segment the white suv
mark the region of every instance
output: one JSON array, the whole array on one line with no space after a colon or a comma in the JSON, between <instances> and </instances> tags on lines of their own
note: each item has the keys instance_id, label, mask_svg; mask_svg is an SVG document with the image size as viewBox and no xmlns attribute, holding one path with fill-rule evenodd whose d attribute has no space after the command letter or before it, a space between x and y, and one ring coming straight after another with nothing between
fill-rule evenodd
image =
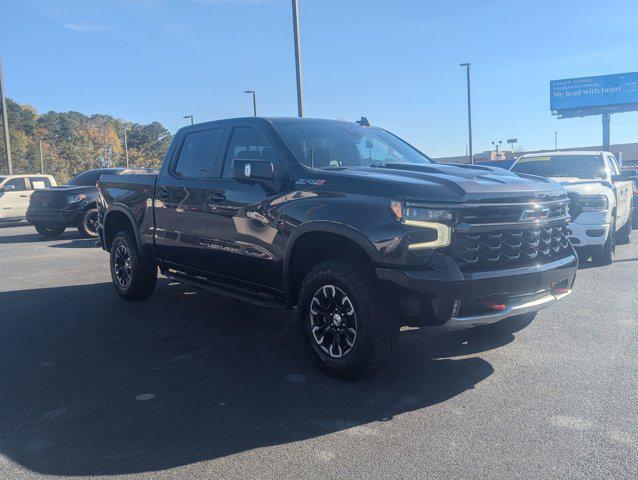
<instances>
[{"instance_id":1,"label":"white suv","mask_svg":"<svg viewBox=\"0 0 638 480\"><path fill-rule=\"evenodd\" d=\"M633 198L633 185L628 173L622 173L617 161L612 153L601 151L555 151L523 155L511 166L511 171L521 174L529 174L547 177L562 184L570 197L570 212L572 217L570 241L583 261L591 257L593 262L600 265L606 265L613 262L616 243L625 244L631 242Z\"/></svg>"},{"instance_id":2,"label":"white suv","mask_svg":"<svg viewBox=\"0 0 638 480\"><path fill-rule=\"evenodd\" d=\"M25 218L31 194L34 190L52 187L57 185L55 180L51 175L37 174L21 174L17 175L8 175L0 176L0 222L7 221L17 221Z\"/></svg>"}]
</instances>

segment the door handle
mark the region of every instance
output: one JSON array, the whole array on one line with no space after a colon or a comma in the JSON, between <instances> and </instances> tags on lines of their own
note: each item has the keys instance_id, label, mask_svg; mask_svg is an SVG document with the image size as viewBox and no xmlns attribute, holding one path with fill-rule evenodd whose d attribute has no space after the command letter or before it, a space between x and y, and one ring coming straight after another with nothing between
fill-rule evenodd
<instances>
[{"instance_id":1,"label":"door handle","mask_svg":"<svg viewBox=\"0 0 638 480\"><path fill-rule=\"evenodd\" d=\"M20 194L20 197L25 198L29 195L26 194Z\"/></svg>"},{"instance_id":2,"label":"door handle","mask_svg":"<svg viewBox=\"0 0 638 480\"><path fill-rule=\"evenodd\" d=\"M160 189L157 194L157 195L160 199L164 200L170 197L170 192L167 188L163 187L160 187Z\"/></svg>"}]
</instances>

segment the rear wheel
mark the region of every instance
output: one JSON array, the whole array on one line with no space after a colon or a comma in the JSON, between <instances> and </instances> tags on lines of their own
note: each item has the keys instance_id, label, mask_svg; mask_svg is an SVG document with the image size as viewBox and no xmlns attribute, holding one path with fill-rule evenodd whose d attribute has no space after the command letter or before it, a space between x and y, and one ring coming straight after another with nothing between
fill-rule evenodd
<instances>
[{"instance_id":1,"label":"rear wheel","mask_svg":"<svg viewBox=\"0 0 638 480\"><path fill-rule=\"evenodd\" d=\"M613 263L615 257L616 239L616 233L615 228L616 226L615 219L611 226L609 234L607 239L603 247L601 252L592 255L592 262L596 265L602 266L609 265Z\"/></svg>"},{"instance_id":2,"label":"rear wheel","mask_svg":"<svg viewBox=\"0 0 638 480\"><path fill-rule=\"evenodd\" d=\"M153 291L156 283L157 275L157 269L156 265L141 255L139 251L136 243L129 232L125 231L120 231L116 235L110 250L110 267L113 284L118 294L123 298L130 301L142 300L148 297Z\"/></svg>"},{"instance_id":3,"label":"rear wheel","mask_svg":"<svg viewBox=\"0 0 638 480\"><path fill-rule=\"evenodd\" d=\"M41 235L47 238L54 238L58 237L65 231L65 227L61 226L50 226L39 224L35 224L34 226L37 232Z\"/></svg>"},{"instance_id":4,"label":"rear wheel","mask_svg":"<svg viewBox=\"0 0 638 480\"><path fill-rule=\"evenodd\" d=\"M77 228L80 233L85 237L94 238L98 236L97 226L98 227L98 208L90 208L85 211L83 215L80 223Z\"/></svg>"},{"instance_id":5,"label":"rear wheel","mask_svg":"<svg viewBox=\"0 0 638 480\"><path fill-rule=\"evenodd\" d=\"M390 361L396 347L398 331L397 308L394 308L380 289L371 269L363 262L344 259L331 259L316 265L307 275L300 289L298 314L304 336L314 360L321 369L338 378L355 379L375 373Z\"/></svg>"}]
</instances>

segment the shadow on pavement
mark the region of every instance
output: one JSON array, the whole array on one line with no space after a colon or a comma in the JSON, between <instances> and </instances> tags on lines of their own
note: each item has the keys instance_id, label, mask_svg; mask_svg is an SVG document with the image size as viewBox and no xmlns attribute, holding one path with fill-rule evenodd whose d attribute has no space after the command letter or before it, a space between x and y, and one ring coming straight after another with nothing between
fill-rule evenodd
<instances>
[{"instance_id":1,"label":"shadow on pavement","mask_svg":"<svg viewBox=\"0 0 638 480\"><path fill-rule=\"evenodd\" d=\"M79 238L71 241L67 241L67 242L50 245L50 247L55 248L94 248L99 247L99 241L94 238Z\"/></svg>"},{"instance_id":2,"label":"shadow on pavement","mask_svg":"<svg viewBox=\"0 0 638 480\"><path fill-rule=\"evenodd\" d=\"M39 234L33 230L33 233L13 235L0 236L0 244L8 244L32 242L45 242L65 240L74 239L83 240L84 238L80 236L79 232L72 230L64 232L61 236L52 238L47 238Z\"/></svg>"},{"instance_id":3,"label":"shadow on pavement","mask_svg":"<svg viewBox=\"0 0 638 480\"><path fill-rule=\"evenodd\" d=\"M429 335L420 331L402 332L396 363L377 376L354 384L331 379L314 368L298 336L290 313L282 310L266 310L162 281L148 302L126 303L117 297L109 283L0 293L2 312L0 319L0 453L28 469L50 475L107 475L159 470L225 456L265 446L284 444L391 419L396 415L438 404L472 388L493 373L491 365L482 358L464 356L507 344L524 324L511 321L474 332Z\"/></svg>"}]
</instances>

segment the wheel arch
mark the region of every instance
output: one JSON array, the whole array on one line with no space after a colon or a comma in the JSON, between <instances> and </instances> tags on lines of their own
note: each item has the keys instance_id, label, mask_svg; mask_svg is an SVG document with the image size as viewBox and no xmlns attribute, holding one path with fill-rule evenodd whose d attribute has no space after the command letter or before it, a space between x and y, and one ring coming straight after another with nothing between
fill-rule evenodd
<instances>
[{"instance_id":1,"label":"wheel arch","mask_svg":"<svg viewBox=\"0 0 638 480\"><path fill-rule=\"evenodd\" d=\"M138 230L132 214L125 208L118 205L111 205L106 211L104 215L103 226L104 243L106 251L109 251L116 234L123 229L128 230L133 234L139 251L142 252L142 245Z\"/></svg>"},{"instance_id":2,"label":"wheel arch","mask_svg":"<svg viewBox=\"0 0 638 480\"><path fill-rule=\"evenodd\" d=\"M311 268L318 263L329 258L348 257L358 257L363 258L372 263L378 263L379 255L372 243L359 231L351 227L333 222L325 221L317 221L304 223L296 229L288 240L284 257L283 266L284 277L283 283L286 300L289 305L295 305L300 283Z\"/></svg>"}]
</instances>

